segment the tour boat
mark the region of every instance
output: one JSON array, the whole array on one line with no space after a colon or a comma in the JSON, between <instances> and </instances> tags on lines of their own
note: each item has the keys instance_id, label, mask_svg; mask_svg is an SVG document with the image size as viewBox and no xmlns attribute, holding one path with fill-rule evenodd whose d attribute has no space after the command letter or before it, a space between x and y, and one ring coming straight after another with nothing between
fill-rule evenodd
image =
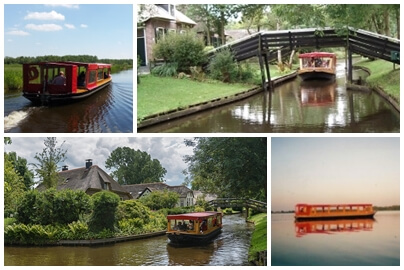
<instances>
[{"instance_id":1,"label":"tour boat","mask_svg":"<svg viewBox=\"0 0 404 270\"><path fill-rule=\"evenodd\" d=\"M84 98L102 89L111 83L111 64L71 62L38 62L40 63L23 64L23 96L34 103L45 105L53 103L70 101Z\"/></svg>"},{"instance_id":2,"label":"tour boat","mask_svg":"<svg viewBox=\"0 0 404 270\"><path fill-rule=\"evenodd\" d=\"M298 220L328 219L347 218L373 218L376 212L373 208L372 204L297 204L295 207L295 219Z\"/></svg>"},{"instance_id":3,"label":"tour boat","mask_svg":"<svg viewBox=\"0 0 404 270\"><path fill-rule=\"evenodd\" d=\"M298 70L298 74L303 80L316 79L323 79L334 80L336 72L336 61L337 61L335 53L319 52L313 52L311 53L304 53L299 55L300 65L300 69Z\"/></svg>"},{"instance_id":4,"label":"tour boat","mask_svg":"<svg viewBox=\"0 0 404 270\"><path fill-rule=\"evenodd\" d=\"M222 227L222 213L218 212L201 212L189 213L174 215L167 215L167 231L166 233L172 244L183 245L196 245L205 244L209 242L219 234L220 234Z\"/></svg>"}]
</instances>

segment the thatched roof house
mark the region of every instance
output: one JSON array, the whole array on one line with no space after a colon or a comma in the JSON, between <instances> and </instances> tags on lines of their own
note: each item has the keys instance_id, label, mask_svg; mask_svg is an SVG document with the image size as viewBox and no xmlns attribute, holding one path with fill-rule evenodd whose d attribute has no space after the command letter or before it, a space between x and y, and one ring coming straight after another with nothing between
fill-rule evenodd
<instances>
[{"instance_id":1,"label":"thatched roof house","mask_svg":"<svg viewBox=\"0 0 404 270\"><path fill-rule=\"evenodd\" d=\"M86 160L86 166L84 167L69 170L65 165L60 173L59 171L59 181L57 185L57 190L69 189L76 190L81 190L85 192L90 195L103 190L108 190L117 194L123 200L134 199L127 190L126 190L104 171L96 165L92 165L92 160ZM39 190L45 190L45 187L41 184L36 188Z\"/></svg>"}]
</instances>

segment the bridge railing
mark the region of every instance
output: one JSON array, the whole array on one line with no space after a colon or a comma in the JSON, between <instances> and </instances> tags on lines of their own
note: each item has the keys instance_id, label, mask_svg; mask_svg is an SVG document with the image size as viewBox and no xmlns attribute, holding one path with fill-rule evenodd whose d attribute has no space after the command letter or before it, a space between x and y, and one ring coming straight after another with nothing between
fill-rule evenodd
<instances>
[{"instance_id":1,"label":"bridge railing","mask_svg":"<svg viewBox=\"0 0 404 270\"><path fill-rule=\"evenodd\" d=\"M250 199L230 198L218 198L218 199L208 202L208 205L216 207L244 207L253 209L262 212L267 212L267 203L255 200Z\"/></svg>"}]
</instances>

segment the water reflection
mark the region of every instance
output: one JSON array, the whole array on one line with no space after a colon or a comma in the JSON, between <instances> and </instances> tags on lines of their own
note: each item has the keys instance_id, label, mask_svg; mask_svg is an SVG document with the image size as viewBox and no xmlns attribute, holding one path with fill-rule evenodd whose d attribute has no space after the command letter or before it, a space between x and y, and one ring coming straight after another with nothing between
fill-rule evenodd
<instances>
[{"instance_id":1,"label":"water reflection","mask_svg":"<svg viewBox=\"0 0 404 270\"><path fill-rule=\"evenodd\" d=\"M302 106L327 106L331 105L335 103L336 91L337 83L334 81L326 80L318 81L302 81L300 85L300 100Z\"/></svg>"},{"instance_id":2,"label":"water reflection","mask_svg":"<svg viewBox=\"0 0 404 270\"><path fill-rule=\"evenodd\" d=\"M332 234L340 232L349 232L372 231L373 228L374 219L339 219L335 220L325 220L307 221L303 221L295 222L295 229L296 237L300 237L305 236L309 234Z\"/></svg>"}]
</instances>

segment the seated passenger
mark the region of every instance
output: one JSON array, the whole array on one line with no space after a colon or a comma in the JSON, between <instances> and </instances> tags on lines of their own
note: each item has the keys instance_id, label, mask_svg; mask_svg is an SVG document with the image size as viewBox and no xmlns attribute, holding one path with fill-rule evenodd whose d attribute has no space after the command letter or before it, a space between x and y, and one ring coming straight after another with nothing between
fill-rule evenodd
<instances>
[{"instance_id":1,"label":"seated passenger","mask_svg":"<svg viewBox=\"0 0 404 270\"><path fill-rule=\"evenodd\" d=\"M64 72L62 71L61 70L58 76L57 76L53 79L52 84L59 85L65 85L66 83L66 79L64 75Z\"/></svg>"},{"instance_id":2,"label":"seated passenger","mask_svg":"<svg viewBox=\"0 0 404 270\"><path fill-rule=\"evenodd\" d=\"M78 86L85 86L85 74L83 70L79 75L78 78L77 82Z\"/></svg>"}]
</instances>

